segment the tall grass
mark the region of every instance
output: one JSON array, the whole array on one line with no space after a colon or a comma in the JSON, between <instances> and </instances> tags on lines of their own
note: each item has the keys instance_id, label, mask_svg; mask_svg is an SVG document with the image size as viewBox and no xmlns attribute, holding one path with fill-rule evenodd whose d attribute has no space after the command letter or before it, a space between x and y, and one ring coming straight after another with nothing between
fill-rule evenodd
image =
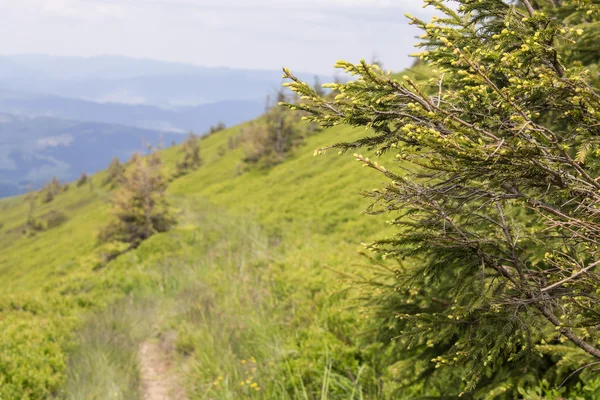
<instances>
[{"instance_id":1,"label":"tall grass","mask_svg":"<svg viewBox=\"0 0 600 400\"><path fill-rule=\"evenodd\" d=\"M303 326L301 322L311 317L298 311L303 305L282 297L281 285L293 290L291 278L298 272L289 270L286 249L275 245L279 241L271 239L252 221L236 218L211 218L204 215L199 224L214 231L218 240L211 246L210 257L195 264L193 283L178 294L175 301L176 313L171 317L170 327L179 331L176 348L180 356L191 399L237 399L241 398L274 399L362 399L364 391L360 383L362 367L345 375L334 369L334 360L322 343L314 343L318 350L306 348L306 354L298 343L304 342L308 330L319 329L315 326ZM308 312L314 312L316 304L309 305ZM309 281L311 277L304 272L303 278ZM327 337L327 332L316 333Z\"/></svg>"},{"instance_id":2,"label":"tall grass","mask_svg":"<svg viewBox=\"0 0 600 400\"><path fill-rule=\"evenodd\" d=\"M96 400L121 399L126 400L140 398L139 368L137 355L139 343L146 338L151 335L153 320L157 307L157 299L145 298L138 298L131 296L123 299L97 315L93 315L78 333L78 345L72 352L68 363L67 376L67 383L62 398L71 400L92 399Z\"/></svg>"},{"instance_id":3,"label":"tall grass","mask_svg":"<svg viewBox=\"0 0 600 400\"><path fill-rule=\"evenodd\" d=\"M141 342L162 332L177 332L175 347L180 371L190 399L234 399L245 398L268 399L362 399L365 391L360 382L364 367L340 366L340 349L328 350L331 335L314 323L321 305L314 303L302 304L304 297L285 296L290 292L308 290L295 285L301 280L315 279L303 271L289 267L290 258L297 259L297 253L290 254L251 220L231 217L203 203L180 202L186 223L173 232L159 236L137 250L150 260L143 268L144 280L137 284L129 295L91 318L78 333L78 344L71 353L68 366L68 381L62 397L66 399L140 399L140 384L137 352ZM163 249L169 249L169 258L164 258ZM302 348L307 341L314 347ZM316 288L323 287L317 278ZM315 294L319 289L313 289L307 291Z\"/></svg>"}]
</instances>

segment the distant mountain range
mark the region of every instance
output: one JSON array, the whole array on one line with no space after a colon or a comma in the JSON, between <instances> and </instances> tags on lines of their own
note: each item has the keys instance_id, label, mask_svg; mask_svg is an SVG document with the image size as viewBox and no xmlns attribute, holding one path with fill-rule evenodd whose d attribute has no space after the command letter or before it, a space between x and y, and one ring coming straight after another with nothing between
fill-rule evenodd
<instances>
[{"instance_id":1,"label":"distant mountain range","mask_svg":"<svg viewBox=\"0 0 600 400\"><path fill-rule=\"evenodd\" d=\"M192 131L201 134L220 121L229 126L253 119L264 111L267 97L281 87L281 72L276 70L268 71L204 67L194 65L110 56L85 58L38 55L16 55L12 56L0 56L0 197L22 193L29 185L35 189L54 176L62 180L74 180L84 171L90 173L106 167L114 155L126 159L141 146L143 140L156 144L161 136L165 143L183 141L185 132ZM312 81L314 76L301 73L303 79ZM320 77L320 81L328 81L327 77Z\"/></svg>"},{"instance_id":2,"label":"distant mountain range","mask_svg":"<svg viewBox=\"0 0 600 400\"><path fill-rule=\"evenodd\" d=\"M59 96L0 90L0 111L8 113L29 116L42 116L83 121L109 123L170 132L184 133L190 131L201 133L207 131L210 126L222 122L229 126L252 119L264 111L264 101L240 100L226 100L194 106L171 109L162 108L154 105L131 105L116 103L100 103L72 98Z\"/></svg>"},{"instance_id":3,"label":"distant mountain range","mask_svg":"<svg viewBox=\"0 0 600 400\"><path fill-rule=\"evenodd\" d=\"M100 102L131 104L143 104L170 107L190 106L227 100L242 100L263 101L268 94L280 88L281 82L281 71L246 70L223 68L211 68L192 65L128 58L117 56L107 56L86 58L45 56L41 55L22 55L20 56L0 56L0 88L13 91L48 94ZM309 74L300 74L300 77L311 82L315 77Z\"/></svg>"},{"instance_id":4,"label":"distant mountain range","mask_svg":"<svg viewBox=\"0 0 600 400\"><path fill-rule=\"evenodd\" d=\"M174 141L181 142L185 135L100 123L71 121L54 118L42 117L34 118L0 113L0 197L23 193L29 186L38 188L54 176L65 182L77 179L83 172L92 173L105 168L114 156L126 160L136 151L144 151L143 144L156 145L162 143L167 145Z\"/></svg>"}]
</instances>

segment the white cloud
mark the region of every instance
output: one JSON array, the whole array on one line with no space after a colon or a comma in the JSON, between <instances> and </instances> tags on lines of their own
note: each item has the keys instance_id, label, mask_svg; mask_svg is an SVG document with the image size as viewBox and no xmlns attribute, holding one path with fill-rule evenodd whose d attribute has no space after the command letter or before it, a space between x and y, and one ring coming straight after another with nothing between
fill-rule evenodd
<instances>
[{"instance_id":1,"label":"white cloud","mask_svg":"<svg viewBox=\"0 0 600 400\"><path fill-rule=\"evenodd\" d=\"M38 139L35 144L36 148L40 149L44 149L54 147L64 146L68 146L72 143L74 139L72 135L66 134L62 134L64 135L52 136L46 137Z\"/></svg>"},{"instance_id":2,"label":"white cloud","mask_svg":"<svg viewBox=\"0 0 600 400\"><path fill-rule=\"evenodd\" d=\"M0 10L5 13L11 12L15 15L19 15L24 18L35 18L39 17L51 18L55 17L77 19L100 19L108 17L125 17L125 8L117 2L107 2L100 0L16 0L0 0Z\"/></svg>"},{"instance_id":3,"label":"white cloud","mask_svg":"<svg viewBox=\"0 0 600 400\"><path fill-rule=\"evenodd\" d=\"M202 65L270 69L288 66L298 70L317 72L332 72L331 65L338 59L358 60L376 55L390 69L402 69L411 63L407 55L413 51L412 45L418 32L407 24L403 12L421 13L421 0L75 0L0 0L0 37L11 37L0 50L6 53L43 53L90 56L104 54L116 54L173 61L191 62Z\"/></svg>"},{"instance_id":4,"label":"white cloud","mask_svg":"<svg viewBox=\"0 0 600 400\"><path fill-rule=\"evenodd\" d=\"M97 98L92 98L88 100L95 101L101 103L118 103L123 104L136 105L147 104L147 99L143 96L138 94L130 90L125 89L113 92L101 97Z\"/></svg>"},{"instance_id":5,"label":"white cloud","mask_svg":"<svg viewBox=\"0 0 600 400\"><path fill-rule=\"evenodd\" d=\"M25 178L26 181L37 182L43 182L48 180L55 176L61 178L67 176L70 170L70 166L68 163L49 157L36 156L37 160L42 160L48 162L40 167L31 169L27 174Z\"/></svg>"}]
</instances>

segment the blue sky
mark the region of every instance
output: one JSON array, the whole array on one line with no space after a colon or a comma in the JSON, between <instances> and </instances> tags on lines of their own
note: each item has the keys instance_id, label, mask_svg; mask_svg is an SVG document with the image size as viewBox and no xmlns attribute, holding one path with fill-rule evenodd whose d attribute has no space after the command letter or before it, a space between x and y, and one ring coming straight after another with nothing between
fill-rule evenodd
<instances>
[{"instance_id":1,"label":"blue sky","mask_svg":"<svg viewBox=\"0 0 600 400\"><path fill-rule=\"evenodd\" d=\"M154 0L0 0L0 54L39 53L61 55L91 56L105 54L115 54L169 61L188 62L201 65L269 69L285 66L307 72L330 73L336 60L343 59L354 61L375 56L389 69L400 70L410 64L409 53L413 52L418 32L406 23L405 12L418 15L423 13L421 0Z\"/></svg>"}]
</instances>

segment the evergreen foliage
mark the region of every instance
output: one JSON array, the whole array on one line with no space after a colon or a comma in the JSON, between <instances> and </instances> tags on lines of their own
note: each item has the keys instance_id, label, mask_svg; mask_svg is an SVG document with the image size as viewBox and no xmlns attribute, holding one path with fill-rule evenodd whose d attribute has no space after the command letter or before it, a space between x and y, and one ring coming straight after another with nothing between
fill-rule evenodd
<instances>
[{"instance_id":1,"label":"evergreen foliage","mask_svg":"<svg viewBox=\"0 0 600 400\"><path fill-rule=\"evenodd\" d=\"M556 43L569 61L580 63L597 72L597 65L600 60L600 52L598 49L598 42L600 39L600 14L589 6L595 2L581 1L573 1L556 3L556 0L539 0L533 3L534 7L544 10L551 17L558 19L571 28L584 30L580 34L576 41L571 40L567 40L562 43Z\"/></svg>"},{"instance_id":2,"label":"evergreen foliage","mask_svg":"<svg viewBox=\"0 0 600 400\"><path fill-rule=\"evenodd\" d=\"M123 165L118 157L114 157L109 165L106 178L104 182L105 185L113 185L120 184L124 177L125 170L125 166Z\"/></svg>"},{"instance_id":3,"label":"evergreen foliage","mask_svg":"<svg viewBox=\"0 0 600 400\"><path fill-rule=\"evenodd\" d=\"M267 105L267 111L260 122L251 124L244 132L241 140L245 155L243 161L247 163L262 166L272 166L284 161L287 155L296 147L303 142L304 137L307 132L305 125L300 124L300 116L280 107L275 107L269 108ZM277 92L277 102L290 101L283 91Z\"/></svg>"},{"instance_id":4,"label":"evergreen foliage","mask_svg":"<svg viewBox=\"0 0 600 400\"><path fill-rule=\"evenodd\" d=\"M209 135L216 133L225 129L226 129L226 125L221 121L220 121L215 125L210 127L208 134Z\"/></svg>"},{"instance_id":5,"label":"evergreen foliage","mask_svg":"<svg viewBox=\"0 0 600 400\"><path fill-rule=\"evenodd\" d=\"M53 191L49 190L45 190L43 195L42 200L44 203L49 203L53 201L55 195Z\"/></svg>"},{"instance_id":6,"label":"evergreen foliage","mask_svg":"<svg viewBox=\"0 0 600 400\"><path fill-rule=\"evenodd\" d=\"M183 144L181 150L183 154L183 159L176 164L177 172L177 177L188 173L198 168L202 165L202 160L200 152L200 145L198 136L190 132L186 140Z\"/></svg>"},{"instance_id":7,"label":"evergreen foliage","mask_svg":"<svg viewBox=\"0 0 600 400\"><path fill-rule=\"evenodd\" d=\"M442 0L424 1L444 14L426 22L407 14L408 19L424 32L417 57L433 68L436 77L421 83L407 76L400 80L363 61L356 65L342 61L336 64L358 80L328 85L338 96L325 99L285 68L286 85L304 100L286 107L308 113L307 119L328 127L343 124L371 129L369 137L331 146L341 151L363 148L397 153L398 165L389 169L357 153L356 160L386 177L388 185L364 194L373 200L368 214L392 213L396 235L367 245L378 257L399 262L395 268L377 261L380 271L370 283L377 288L367 296L379 319L378 339L395 348L408 385L425 378L444 383L441 393L453 395L478 389L478 397L515 396L546 378L552 388L566 380L563 389L576 390L590 371L570 373L600 359L600 311L597 267L600 263L600 142L600 95L591 78L595 60L598 54L585 39L597 34L595 20L599 17L600 6L587 0L555 1L549 11L547 2L488 0L459 0L457 8Z\"/></svg>"},{"instance_id":8,"label":"evergreen foliage","mask_svg":"<svg viewBox=\"0 0 600 400\"><path fill-rule=\"evenodd\" d=\"M87 174L86 173L82 173L79 179L77 180L76 185L77 187L81 187L87 183L88 183L89 178Z\"/></svg>"},{"instance_id":9,"label":"evergreen foliage","mask_svg":"<svg viewBox=\"0 0 600 400\"><path fill-rule=\"evenodd\" d=\"M44 229L40 221L36 218L35 213L37 206L37 200L38 194L32 190L28 190L28 191L24 199L28 209L26 224L26 226L23 230L23 234L33 234Z\"/></svg>"},{"instance_id":10,"label":"evergreen foliage","mask_svg":"<svg viewBox=\"0 0 600 400\"><path fill-rule=\"evenodd\" d=\"M227 147L229 150L233 150L237 148L239 145L240 140L240 136L238 135L234 135L236 136L229 136L227 142Z\"/></svg>"},{"instance_id":11,"label":"evergreen foliage","mask_svg":"<svg viewBox=\"0 0 600 400\"><path fill-rule=\"evenodd\" d=\"M51 181L46 184L42 190L43 196L42 195L42 200L44 203L48 203L54 200L54 197L61 192L61 185L59 181L55 176Z\"/></svg>"},{"instance_id":12,"label":"evergreen foliage","mask_svg":"<svg viewBox=\"0 0 600 400\"><path fill-rule=\"evenodd\" d=\"M52 229L60 226L67 222L69 218L65 212L61 210L53 210L44 217L45 221L45 229Z\"/></svg>"},{"instance_id":13,"label":"evergreen foliage","mask_svg":"<svg viewBox=\"0 0 600 400\"><path fill-rule=\"evenodd\" d=\"M167 186L167 181L162 173L162 166L159 154L155 153L143 158L138 154L133 156L119 188L114 194L112 199L114 221L101 233L100 238L103 242L114 241L128 243L131 248L137 247L142 241L159 232L164 232L170 229L175 221L165 193Z\"/></svg>"}]
</instances>

